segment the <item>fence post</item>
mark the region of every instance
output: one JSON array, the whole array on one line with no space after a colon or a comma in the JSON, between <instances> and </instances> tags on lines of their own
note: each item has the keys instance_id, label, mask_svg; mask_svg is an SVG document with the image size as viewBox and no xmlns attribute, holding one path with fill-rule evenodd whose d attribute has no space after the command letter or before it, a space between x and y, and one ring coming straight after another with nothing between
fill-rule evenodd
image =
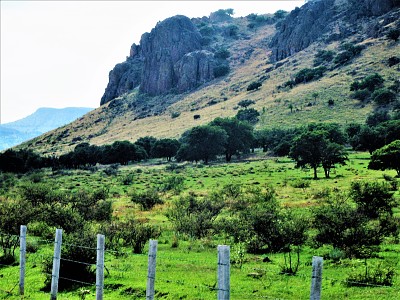
<instances>
[{"instance_id":1,"label":"fence post","mask_svg":"<svg viewBox=\"0 0 400 300\"><path fill-rule=\"evenodd\" d=\"M220 245L218 247L218 290L217 299L220 300L229 300L230 298L230 246Z\"/></svg>"},{"instance_id":2,"label":"fence post","mask_svg":"<svg viewBox=\"0 0 400 300\"><path fill-rule=\"evenodd\" d=\"M158 241L156 240L150 240L149 250L148 257L148 274L147 279L146 296L146 300L153 300L155 295L155 285L156 265L156 258Z\"/></svg>"},{"instance_id":3,"label":"fence post","mask_svg":"<svg viewBox=\"0 0 400 300\"><path fill-rule=\"evenodd\" d=\"M20 295L24 295L24 288L26 264L26 236L27 228L25 225L21 225L20 228L20 269L19 288L19 293Z\"/></svg>"},{"instance_id":4,"label":"fence post","mask_svg":"<svg viewBox=\"0 0 400 300\"><path fill-rule=\"evenodd\" d=\"M323 257L313 256L312 261L312 279L310 296L310 300L320 300L321 296L322 277Z\"/></svg>"},{"instance_id":5,"label":"fence post","mask_svg":"<svg viewBox=\"0 0 400 300\"><path fill-rule=\"evenodd\" d=\"M61 253L62 235L62 229L56 229L55 243L54 246L53 267L52 271L51 290L51 295L50 300L57 300L58 285L60 266Z\"/></svg>"},{"instance_id":6,"label":"fence post","mask_svg":"<svg viewBox=\"0 0 400 300\"><path fill-rule=\"evenodd\" d=\"M96 300L102 300L103 298L104 275L104 260L105 240L105 236L98 233L97 238L97 249L96 270Z\"/></svg>"}]
</instances>

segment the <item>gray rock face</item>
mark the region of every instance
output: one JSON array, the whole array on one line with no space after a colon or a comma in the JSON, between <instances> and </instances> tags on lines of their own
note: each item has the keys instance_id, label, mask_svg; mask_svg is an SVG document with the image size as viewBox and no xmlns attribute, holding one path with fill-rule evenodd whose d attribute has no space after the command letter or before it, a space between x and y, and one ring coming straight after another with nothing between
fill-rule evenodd
<instances>
[{"instance_id":1,"label":"gray rock face","mask_svg":"<svg viewBox=\"0 0 400 300\"><path fill-rule=\"evenodd\" d=\"M174 66L174 70L175 74L178 74L177 89L178 92L182 92L187 91L196 87L214 78L214 54L208 51L204 50L199 50L201 51L196 51L185 54Z\"/></svg>"},{"instance_id":2,"label":"gray rock face","mask_svg":"<svg viewBox=\"0 0 400 300\"><path fill-rule=\"evenodd\" d=\"M300 8L294 10L279 24L277 32L270 44L272 50L271 61L278 61L306 48L312 43L323 37L327 33L336 30L335 34L336 38L343 38L355 32L357 23L360 18L375 16L379 16L400 5L397 0L319 0L315 0L307 3ZM346 26L344 21L349 22Z\"/></svg>"},{"instance_id":3,"label":"gray rock face","mask_svg":"<svg viewBox=\"0 0 400 300\"><path fill-rule=\"evenodd\" d=\"M182 16L177 16L167 19L160 23L149 33L143 34L140 43L144 59L143 79L139 90L150 95L160 95L168 92L176 86L181 74L174 71L174 66L184 55L197 50L201 50L201 35L189 18Z\"/></svg>"},{"instance_id":4,"label":"gray rock face","mask_svg":"<svg viewBox=\"0 0 400 300\"><path fill-rule=\"evenodd\" d=\"M143 34L141 38L140 45L132 44L130 51L130 55L125 62L116 65L109 75L109 82L101 101L102 105L124 93L140 86L140 91L151 96L155 96L173 92L184 92L194 88L214 78L213 70L215 63L213 54L202 49L201 41L202 37L196 27L188 17L178 15L159 22L151 32Z\"/></svg>"}]
</instances>

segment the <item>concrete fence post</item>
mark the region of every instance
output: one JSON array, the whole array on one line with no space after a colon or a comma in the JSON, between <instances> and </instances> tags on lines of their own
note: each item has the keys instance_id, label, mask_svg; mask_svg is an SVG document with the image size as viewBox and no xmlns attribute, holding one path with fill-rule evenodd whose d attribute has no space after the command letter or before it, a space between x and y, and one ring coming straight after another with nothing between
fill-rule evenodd
<instances>
[{"instance_id":1,"label":"concrete fence post","mask_svg":"<svg viewBox=\"0 0 400 300\"><path fill-rule=\"evenodd\" d=\"M156 266L156 258L158 241L156 240L150 240L149 250L148 257L148 274L147 279L146 296L146 300L153 300L155 295L155 286Z\"/></svg>"},{"instance_id":2,"label":"concrete fence post","mask_svg":"<svg viewBox=\"0 0 400 300\"><path fill-rule=\"evenodd\" d=\"M220 300L229 300L230 298L230 246L220 245L218 247L218 288L217 299Z\"/></svg>"},{"instance_id":3,"label":"concrete fence post","mask_svg":"<svg viewBox=\"0 0 400 300\"><path fill-rule=\"evenodd\" d=\"M104 277L104 262L105 240L105 236L98 233L97 238L97 249L96 270L96 300L103 300Z\"/></svg>"},{"instance_id":4,"label":"concrete fence post","mask_svg":"<svg viewBox=\"0 0 400 300\"><path fill-rule=\"evenodd\" d=\"M25 272L26 268L26 238L27 228L25 225L21 225L20 228L20 267L19 288L19 293L22 297L24 294Z\"/></svg>"},{"instance_id":5,"label":"concrete fence post","mask_svg":"<svg viewBox=\"0 0 400 300\"><path fill-rule=\"evenodd\" d=\"M51 293L50 300L57 300L58 285L60 266L61 253L62 237L62 229L56 229L56 233L54 246L53 267L52 272L51 289Z\"/></svg>"},{"instance_id":6,"label":"concrete fence post","mask_svg":"<svg viewBox=\"0 0 400 300\"><path fill-rule=\"evenodd\" d=\"M322 275L323 259L322 257L314 256L313 255L312 262L312 279L310 296L310 300L320 300L321 296L322 279Z\"/></svg>"}]
</instances>

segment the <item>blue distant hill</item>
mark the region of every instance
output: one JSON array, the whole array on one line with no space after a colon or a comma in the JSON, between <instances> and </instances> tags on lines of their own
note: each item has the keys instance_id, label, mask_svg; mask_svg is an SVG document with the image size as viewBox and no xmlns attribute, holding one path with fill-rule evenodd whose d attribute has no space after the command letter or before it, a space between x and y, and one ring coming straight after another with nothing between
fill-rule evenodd
<instances>
[{"instance_id":1,"label":"blue distant hill","mask_svg":"<svg viewBox=\"0 0 400 300\"><path fill-rule=\"evenodd\" d=\"M40 108L34 113L22 119L13 122L2 124L0 126L0 151L17 145L25 141L69 123L81 117L93 109L94 108L76 107L69 107L67 108Z\"/></svg>"}]
</instances>

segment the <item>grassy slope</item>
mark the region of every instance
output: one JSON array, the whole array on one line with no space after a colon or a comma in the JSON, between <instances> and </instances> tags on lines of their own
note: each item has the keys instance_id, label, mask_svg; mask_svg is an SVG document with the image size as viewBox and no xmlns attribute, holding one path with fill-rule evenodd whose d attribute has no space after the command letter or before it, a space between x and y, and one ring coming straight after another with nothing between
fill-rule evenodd
<instances>
[{"instance_id":1,"label":"grassy slope","mask_svg":"<svg viewBox=\"0 0 400 300\"><path fill-rule=\"evenodd\" d=\"M158 206L150 211L143 212L128 199L131 191L142 190L158 186L169 176L176 174L166 170L166 164L145 164L122 167L117 176L107 176L100 170L94 173L80 170L57 175L47 170L43 180L53 185L72 191L84 188L94 189L101 187L107 187L114 202L115 216L133 215L163 227L163 233L159 239L159 249L157 259L156 290L160 293L157 299L216 299L216 293L212 288L216 281L216 245L224 243L232 245L231 256L235 257L238 248L221 236L216 236L198 241L188 240L180 238L178 248L172 248L173 236L171 225L164 214L169 204L176 196L167 194L165 198L167 204ZM383 173L394 176L394 171L373 171L366 168L369 157L368 153L351 153L348 166L339 166L330 179L311 180L311 172L294 169L294 163L284 159L265 159L262 153L258 153L255 161L251 156L248 161L229 164L219 163L208 166L196 166L189 164L183 169L178 169L178 174L185 176L185 188L183 194L193 191L199 195L222 188L226 183L233 182L247 186L265 187L271 185L276 189L277 197L283 206L299 209L304 213L319 202L321 191L328 189L332 192L336 190L346 191L353 180L383 180ZM310 261L313 255L321 256L329 252L328 248L313 249L308 246L302 252L300 269L297 276L288 276L278 275L285 259L282 254L268 255L273 263L262 263L263 256L246 254L243 267L231 266L231 299L255 299L259 298L306 299L309 294L311 271ZM106 256L105 299L144 299L147 271L147 255L132 255L129 249L122 249L128 256L114 257L109 251ZM400 277L396 274L394 287L345 288L343 282L351 272L363 270L363 260L351 260L345 259L337 263L325 259L323 275L323 297L327 299L397 299L400 295ZM26 299L48 299L48 293L39 292L45 277L41 273L41 261L52 256L52 239L47 242L39 242L39 252L27 254ZM400 271L398 263L400 246L389 240L383 246L378 258L371 259L370 263L392 263L398 274ZM0 268L0 292L11 290L18 281L19 266ZM310 181L310 187L304 189L294 188L293 182L300 179ZM61 293L59 299L79 299L79 288L75 292ZM134 174L134 182L130 185L122 185L122 179L128 174ZM16 287L8 297L4 292L0 294L8 299L19 299ZM254 278L247 275L254 272L265 273L260 279ZM86 299L94 299L95 287L84 287L92 292ZM32 241L33 236L29 236L28 240ZM400 198L399 191L395 197ZM397 208L396 215L400 214Z\"/></svg>"}]
</instances>

